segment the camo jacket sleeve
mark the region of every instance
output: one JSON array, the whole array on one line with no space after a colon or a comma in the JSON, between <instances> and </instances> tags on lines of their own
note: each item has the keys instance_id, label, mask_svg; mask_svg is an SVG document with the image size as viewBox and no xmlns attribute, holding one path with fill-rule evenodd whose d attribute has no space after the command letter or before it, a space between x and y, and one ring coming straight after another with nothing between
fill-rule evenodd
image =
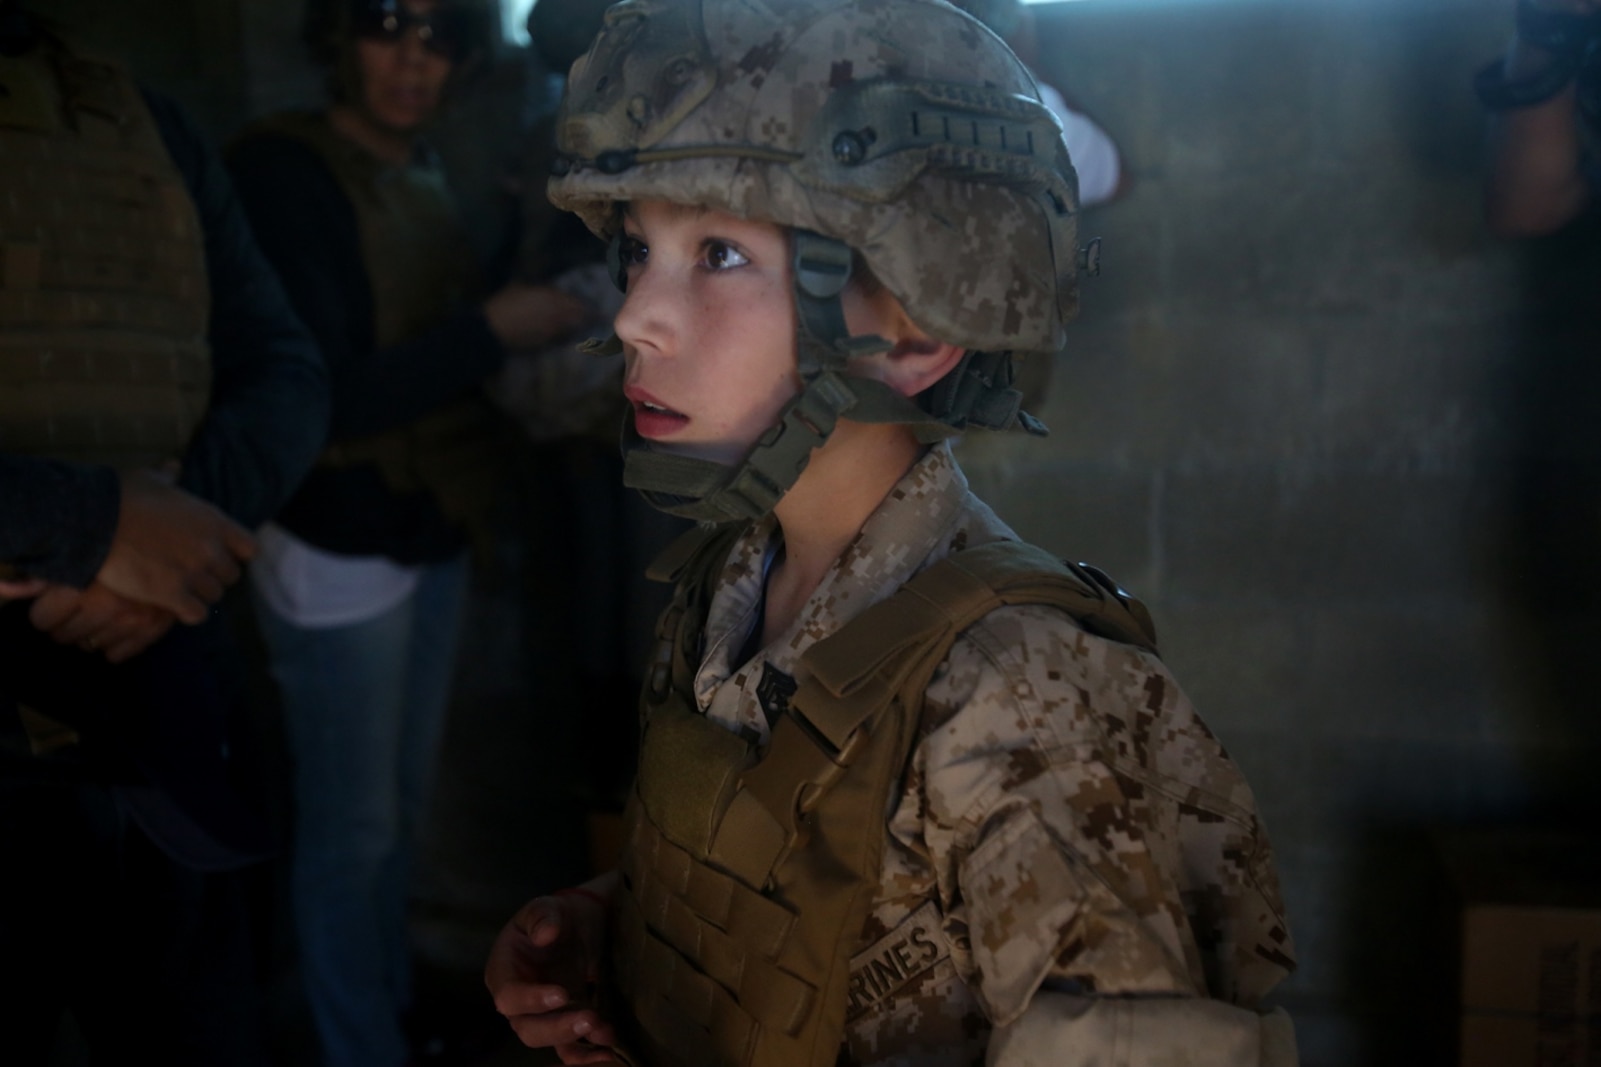
<instances>
[{"instance_id":1,"label":"camo jacket sleeve","mask_svg":"<svg viewBox=\"0 0 1601 1067\"><path fill-rule=\"evenodd\" d=\"M1130 1034L1166 1033L1222 1051L1263 1042L1257 1003L1294 965L1271 851L1244 778L1158 659L1138 649L1091 636L1053 609L1021 606L993 613L959 640L928 691L924 726L890 830L896 844L931 867L952 964L994 1030L989 1062L1045 1062L1006 1053L1038 1042L1042 1029L1086 1055L1051 1063L1160 1063L1132 1049ZM1237 1057L1196 1063L1287 1062Z\"/></svg>"},{"instance_id":2,"label":"camo jacket sleeve","mask_svg":"<svg viewBox=\"0 0 1601 1067\"><path fill-rule=\"evenodd\" d=\"M1185 1067L1297 1067L1298 1059L1293 1026L1282 1008L1265 1014L1215 1000L1192 998L1124 998L1075 996L1041 990L1016 1022L993 1030L987 1050L985 1067L1148 1067L1178 1065Z\"/></svg>"}]
</instances>

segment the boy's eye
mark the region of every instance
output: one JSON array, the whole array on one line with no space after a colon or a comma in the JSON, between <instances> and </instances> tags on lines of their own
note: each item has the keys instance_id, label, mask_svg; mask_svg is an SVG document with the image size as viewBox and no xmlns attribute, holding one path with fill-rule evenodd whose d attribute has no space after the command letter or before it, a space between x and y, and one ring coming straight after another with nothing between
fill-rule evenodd
<instances>
[{"instance_id":1,"label":"boy's eye","mask_svg":"<svg viewBox=\"0 0 1601 1067\"><path fill-rule=\"evenodd\" d=\"M624 234L618 244L618 255L621 266L626 269L635 266L642 265L648 260L648 246L642 241L632 236Z\"/></svg>"},{"instance_id":2,"label":"boy's eye","mask_svg":"<svg viewBox=\"0 0 1601 1067\"><path fill-rule=\"evenodd\" d=\"M706 264L712 270L724 270L745 265L750 261L740 250L725 242L712 239L705 244L703 253Z\"/></svg>"}]
</instances>

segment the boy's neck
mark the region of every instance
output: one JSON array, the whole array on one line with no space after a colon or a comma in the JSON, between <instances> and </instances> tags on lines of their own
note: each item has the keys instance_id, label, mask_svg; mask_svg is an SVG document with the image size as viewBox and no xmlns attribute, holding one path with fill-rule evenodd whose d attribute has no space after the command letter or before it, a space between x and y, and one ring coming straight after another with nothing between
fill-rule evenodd
<instances>
[{"instance_id":1,"label":"boy's neck","mask_svg":"<svg viewBox=\"0 0 1601 1067\"><path fill-rule=\"evenodd\" d=\"M925 451L907 427L880 424L872 425L841 420L828 444L816 451L802 476L774 509L784 537L784 555L768 573L762 641L764 647L785 632L795 621L826 574L888 494Z\"/></svg>"}]
</instances>

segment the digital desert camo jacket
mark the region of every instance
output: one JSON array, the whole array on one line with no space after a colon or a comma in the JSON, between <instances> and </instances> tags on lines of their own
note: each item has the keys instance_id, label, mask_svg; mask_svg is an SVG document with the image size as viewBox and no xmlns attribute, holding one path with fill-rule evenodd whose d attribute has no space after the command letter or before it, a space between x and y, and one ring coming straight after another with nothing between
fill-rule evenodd
<instances>
[{"instance_id":1,"label":"digital desert camo jacket","mask_svg":"<svg viewBox=\"0 0 1601 1067\"><path fill-rule=\"evenodd\" d=\"M1263 1010L1262 999L1295 965L1272 853L1244 778L1157 657L1090 634L1054 608L1019 606L997 609L960 637L927 691L922 731L898 790L887 802L888 835L881 881L861 951L854 958L841 1064L966 1065L1277 1067L1296 1062L1293 1030L1284 1012ZM734 548L714 589L694 691L699 708L729 729L761 738L789 695L802 652L947 554L1014 535L969 489L947 446L938 445L907 473L823 580L790 630L740 663L761 612L764 570L779 548L773 518L758 522Z\"/></svg>"}]
</instances>

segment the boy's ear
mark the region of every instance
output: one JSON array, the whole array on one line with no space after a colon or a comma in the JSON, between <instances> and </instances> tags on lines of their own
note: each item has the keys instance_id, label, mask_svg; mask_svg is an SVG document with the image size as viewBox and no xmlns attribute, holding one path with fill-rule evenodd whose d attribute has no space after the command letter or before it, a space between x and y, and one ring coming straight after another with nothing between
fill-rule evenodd
<instances>
[{"instance_id":1,"label":"boy's ear","mask_svg":"<svg viewBox=\"0 0 1601 1067\"><path fill-rule=\"evenodd\" d=\"M885 355L885 381L900 394L910 397L922 392L943 378L957 365L966 353L964 348L946 342L921 337L904 339L896 343Z\"/></svg>"}]
</instances>

